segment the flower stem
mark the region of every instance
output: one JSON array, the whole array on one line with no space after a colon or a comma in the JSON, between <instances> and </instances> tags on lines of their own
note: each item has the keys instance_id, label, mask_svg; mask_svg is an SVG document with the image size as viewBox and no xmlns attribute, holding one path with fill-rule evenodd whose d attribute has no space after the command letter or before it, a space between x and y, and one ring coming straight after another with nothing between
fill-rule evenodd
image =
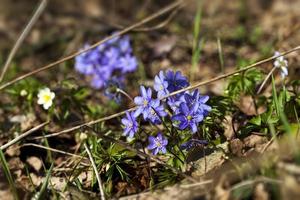
<instances>
[{"instance_id":1,"label":"flower stem","mask_svg":"<svg viewBox=\"0 0 300 200\"><path fill-rule=\"evenodd\" d=\"M129 100L133 102L133 98L127 93L123 90L119 88L117 88L117 92L122 94L128 98Z\"/></svg>"}]
</instances>

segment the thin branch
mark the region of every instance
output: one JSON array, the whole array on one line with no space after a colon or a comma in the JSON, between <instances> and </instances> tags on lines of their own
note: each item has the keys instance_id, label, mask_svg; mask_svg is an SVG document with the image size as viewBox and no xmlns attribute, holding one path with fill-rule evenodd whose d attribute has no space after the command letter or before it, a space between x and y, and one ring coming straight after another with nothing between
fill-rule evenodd
<instances>
[{"instance_id":1,"label":"thin branch","mask_svg":"<svg viewBox=\"0 0 300 200\"><path fill-rule=\"evenodd\" d=\"M260 65L268 62L278 57L280 57L278 56L273 56L266 59L257 62L239 70L234 71L226 74L221 75L206 81L200 82L191 86L185 88L174 92L164 97L163 99L177 94L185 91L194 89L199 87L228 77L233 75L250 69L256 67ZM123 111L109 116L90 121L70 128L54 133L43 136L35 137L35 139L39 139L53 137L76 130L77 130L85 126L88 126L93 125L97 123L109 120L123 115L127 112L135 111L134 110L138 107L133 107L131 108ZM286 52L285 52L280 55L281 56L300 50L300 46L298 46Z\"/></svg>"},{"instance_id":2,"label":"thin branch","mask_svg":"<svg viewBox=\"0 0 300 200\"><path fill-rule=\"evenodd\" d=\"M202 186L204 185L213 183L213 180L209 179L211 180L207 180L196 183L190 184L185 184L179 185L179 187L184 188L188 188Z\"/></svg>"},{"instance_id":3,"label":"thin branch","mask_svg":"<svg viewBox=\"0 0 300 200\"><path fill-rule=\"evenodd\" d=\"M253 180L247 180L236 184L232 186L232 187L228 190L232 192L233 191L239 188L250 185L253 185L258 182L272 183L275 184L280 184L284 183L280 180L278 180L266 177L259 177Z\"/></svg>"},{"instance_id":4,"label":"thin branch","mask_svg":"<svg viewBox=\"0 0 300 200\"><path fill-rule=\"evenodd\" d=\"M261 151L261 153L264 153L267 149L273 142L277 137L279 135L279 131L277 134L272 137L270 141L266 142L268 143L266 144L265 145Z\"/></svg>"},{"instance_id":5,"label":"thin branch","mask_svg":"<svg viewBox=\"0 0 300 200\"><path fill-rule=\"evenodd\" d=\"M275 71L276 67L273 67L268 74L259 88L256 94L258 95L258 93L259 95L262 90L267 81L273 73Z\"/></svg>"},{"instance_id":6,"label":"thin branch","mask_svg":"<svg viewBox=\"0 0 300 200\"><path fill-rule=\"evenodd\" d=\"M262 60L250 65L243 68L239 70L225 74L222 75L211 79L206 81L201 82L185 88L176 91L165 97L166 98L170 96L172 96L188 90L190 90L198 88L200 86L204 85L223 79L241 72L243 72L256 67L259 65L266 63L275 59L281 56L283 56L299 50L300 50L300 46L298 46L294 48L285 52L278 56L273 56L266 59Z\"/></svg>"},{"instance_id":7,"label":"thin branch","mask_svg":"<svg viewBox=\"0 0 300 200\"><path fill-rule=\"evenodd\" d=\"M32 16L30 20L17 40L9 54L9 55L6 61L1 74L0 77L0 82L2 82L5 74L11 63L17 51L23 42L24 40L28 35L30 31L34 25L37 21L44 10L47 4L47 0L42 0L39 5L33 16Z\"/></svg>"},{"instance_id":8,"label":"thin branch","mask_svg":"<svg viewBox=\"0 0 300 200\"><path fill-rule=\"evenodd\" d=\"M157 30L162 28L166 26L173 18L183 6L184 5L180 6L179 6L173 11L172 12L168 17L167 19L156 25L151 27L143 27L134 29L131 31L140 32L147 32ZM125 27L119 24L110 24L116 28L124 29L123 28Z\"/></svg>"},{"instance_id":9,"label":"thin branch","mask_svg":"<svg viewBox=\"0 0 300 200\"><path fill-rule=\"evenodd\" d=\"M49 123L49 121L45 122L35 127L20 135L12 140L5 144L0 147L2 151L9 147L10 146L16 143L29 135L39 129L43 127Z\"/></svg>"},{"instance_id":10,"label":"thin branch","mask_svg":"<svg viewBox=\"0 0 300 200\"><path fill-rule=\"evenodd\" d=\"M97 42L85 49L76 52L68 56L62 58L49 64L39 68L35 70L20 76L12 80L5 83L0 86L0 90L2 90L7 87L17 82L30 76L51 68L55 66L68 60L72 59L77 56L90 50L95 48L101 44L111 39L122 35L150 21L174 9L180 5L183 5L184 2L182 0L178 0L173 3L169 5L155 13L140 21L114 34L107 37L102 40Z\"/></svg>"},{"instance_id":11,"label":"thin branch","mask_svg":"<svg viewBox=\"0 0 300 200\"><path fill-rule=\"evenodd\" d=\"M104 191L102 186L102 182L100 177L95 163L92 155L86 143L84 143L84 146L87 153L90 159L90 161L94 170L98 183L100 192L100 195L101 199L105 200L105 196Z\"/></svg>"},{"instance_id":12,"label":"thin branch","mask_svg":"<svg viewBox=\"0 0 300 200\"><path fill-rule=\"evenodd\" d=\"M82 159L86 158L85 157L71 153L57 149L49 147L47 147L33 143L24 143L26 144L22 144L20 147L28 146L32 146L43 149L50 150L50 151L66 155L71 156L77 157Z\"/></svg>"}]
</instances>

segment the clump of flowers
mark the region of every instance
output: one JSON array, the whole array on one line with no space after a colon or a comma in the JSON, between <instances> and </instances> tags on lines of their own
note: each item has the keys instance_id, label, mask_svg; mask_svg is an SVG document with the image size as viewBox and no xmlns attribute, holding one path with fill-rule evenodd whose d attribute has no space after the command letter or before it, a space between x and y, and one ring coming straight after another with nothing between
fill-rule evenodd
<instances>
[{"instance_id":1,"label":"clump of flowers","mask_svg":"<svg viewBox=\"0 0 300 200\"><path fill-rule=\"evenodd\" d=\"M110 81L117 85L123 82L127 74L136 70L138 65L138 62L136 58L133 54L129 36L125 35L125 36L116 37L104 43L93 49L79 55L75 59L75 69L80 73L89 77L91 86L96 89L101 89L111 85ZM91 45L87 44L82 48L85 49Z\"/></svg>"},{"instance_id":2,"label":"clump of flowers","mask_svg":"<svg viewBox=\"0 0 300 200\"><path fill-rule=\"evenodd\" d=\"M188 91L173 95L171 93L189 86L187 78L182 75L180 71L175 72L170 70L166 72L162 71L154 78L154 90L151 88L145 88L144 86L140 86L140 96L134 97L134 103L138 106L136 110L126 114L126 117L121 120L124 126L124 135L127 136L132 137L138 133L144 132L142 130L139 132L137 121L142 121L137 119L142 116L142 120L156 126L161 124L165 127L165 131L159 132L156 136L148 135L148 139L149 143L148 148L155 155L159 153L165 154L168 148L167 145L169 144L168 139L174 139L174 135L180 141L182 138L181 132L189 132L191 138L198 130L198 128L202 122L212 109L207 103L210 97L201 95L197 89L190 92ZM191 140L182 144L187 150L196 143L206 144L204 140L191 139Z\"/></svg>"},{"instance_id":3,"label":"clump of flowers","mask_svg":"<svg viewBox=\"0 0 300 200\"><path fill-rule=\"evenodd\" d=\"M40 89L37 96L38 98L38 99L37 103L43 106L44 109L47 110L51 107L53 103L53 99L55 98L55 93L50 90L50 89L46 87L47 88Z\"/></svg>"},{"instance_id":4,"label":"clump of flowers","mask_svg":"<svg viewBox=\"0 0 300 200\"><path fill-rule=\"evenodd\" d=\"M288 61L282 56L281 57L281 53L277 51L274 53L274 57L275 55L277 58L275 60L273 64L274 64L274 67L279 68L281 71L281 76L283 80L288 74L288 68L287 70L288 65ZM276 56L280 56L278 57Z\"/></svg>"}]
</instances>

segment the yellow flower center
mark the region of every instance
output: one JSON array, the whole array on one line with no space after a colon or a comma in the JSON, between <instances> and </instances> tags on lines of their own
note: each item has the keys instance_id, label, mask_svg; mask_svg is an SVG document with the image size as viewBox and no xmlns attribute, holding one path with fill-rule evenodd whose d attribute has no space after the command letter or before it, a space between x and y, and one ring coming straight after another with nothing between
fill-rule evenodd
<instances>
[{"instance_id":1,"label":"yellow flower center","mask_svg":"<svg viewBox=\"0 0 300 200\"><path fill-rule=\"evenodd\" d=\"M44 102L49 102L51 100L51 96L49 95L44 95L43 98Z\"/></svg>"},{"instance_id":2,"label":"yellow flower center","mask_svg":"<svg viewBox=\"0 0 300 200\"><path fill-rule=\"evenodd\" d=\"M147 106L148 105L148 101L146 100L144 100L143 103L144 106Z\"/></svg>"},{"instance_id":3,"label":"yellow flower center","mask_svg":"<svg viewBox=\"0 0 300 200\"><path fill-rule=\"evenodd\" d=\"M155 142L157 147L161 147L162 146L160 142L157 140Z\"/></svg>"},{"instance_id":4,"label":"yellow flower center","mask_svg":"<svg viewBox=\"0 0 300 200\"><path fill-rule=\"evenodd\" d=\"M187 119L189 122L192 118L192 116L190 115L189 116L188 114Z\"/></svg>"}]
</instances>

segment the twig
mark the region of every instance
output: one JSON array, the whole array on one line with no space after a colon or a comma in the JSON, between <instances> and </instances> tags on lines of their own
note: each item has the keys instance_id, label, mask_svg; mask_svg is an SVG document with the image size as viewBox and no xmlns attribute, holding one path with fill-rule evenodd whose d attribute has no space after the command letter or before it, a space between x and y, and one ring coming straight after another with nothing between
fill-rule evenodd
<instances>
[{"instance_id":1,"label":"twig","mask_svg":"<svg viewBox=\"0 0 300 200\"><path fill-rule=\"evenodd\" d=\"M84 146L87 153L90 159L90 161L94 170L98 183L99 188L100 192L100 196L102 200L105 200L105 195L103 190L101 178L100 177L95 163L91 153L86 143L84 143Z\"/></svg>"},{"instance_id":2,"label":"twig","mask_svg":"<svg viewBox=\"0 0 300 200\"><path fill-rule=\"evenodd\" d=\"M0 81L1 83L7 70L11 63L11 62L17 51L23 42L24 40L28 35L33 26L39 18L42 13L44 10L47 4L47 0L42 0L39 5L33 16L32 16L30 20L17 40L9 54L9 55L6 61L1 74L0 77Z\"/></svg>"},{"instance_id":3,"label":"twig","mask_svg":"<svg viewBox=\"0 0 300 200\"><path fill-rule=\"evenodd\" d=\"M196 183L190 184L186 184L178 185L182 188L187 188L196 187L208 184L213 183L213 180L209 179L211 180L207 180Z\"/></svg>"},{"instance_id":4,"label":"twig","mask_svg":"<svg viewBox=\"0 0 300 200\"><path fill-rule=\"evenodd\" d=\"M140 32L147 32L160 29L167 25L173 18L178 12L181 7L183 7L183 4L182 6L178 6L178 8L177 8L169 15L167 19L156 25L151 27L143 27L134 29L131 31ZM113 26L117 28L122 28L122 29L125 27L119 24L110 24Z\"/></svg>"},{"instance_id":5,"label":"twig","mask_svg":"<svg viewBox=\"0 0 300 200\"><path fill-rule=\"evenodd\" d=\"M253 68L258 66L259 65L266 63L272 60L281 56L283 56L296 51L300 50L300 46L298 46L285 52L280 55L276 56L273 56L266 59L262 60L250 65L246 66L246 67L236 71L221 75L206 81L201 82L185 88L176 91L165 97L164 98L178 94L185 91L195 89L199 87L200 86L205 85L209 83L214 82L221 79L226 78L235 74L246 71Z\"/></svg>"},{"instance_id":6,"label":"twig","mask_svg":"<svg viewBox=\"0 0 300 200\"><path fill-rule=\"evenodd\" d=\"M226 78L233 75L250 69L256 67L260 65L268 62L280 56L273 56L266 59L257 62L246 67L242 69L238 70L225 74L221 75L209 80L201 82L198 83L180 90L174 92L168 95L163 98L164 99L168 97L173 96L179 93L194 89L207 84ZM63 130L59 132L54 133L43 136L35 137L35 139L41 139L45 137L47 138L49 137L53 137L79 129L85 126L88 126L93 125L97 123L109 120L123 115L127 112L135 111L134 110L138 107L133 107L131 108L123 111L112 115L94 120ZM300 50L300 46L298 46L286 52L285 52L280 55L281 56Z\"/></svg>"},{"instance_id":7,"label":"twig","mask_svg":"<svg viewBox=\"0 0 300 200\"><path fill-rule=\"evenodd\" d=\"M85 49L76 52L68 56L62 58L49 64L39 68L35 70L20 76L12 80L5 83L0 86L0 90L2 90L7 87L23 79L40 72L51 68L57 65L73 58L83 53L95 48L101 44L111 39L122 35L156 18L166 13L183 4L183 0L178 0L173 3L169 5L155 13L140 21L124 29L97 42Z\"/></svg>"},{"instance_id":8,"label":"twig","mask_svg":"<svg viewBox=\"0 0 300 200\"><path fill-rule=\"evenodd\" d=\"M56 149L55 148L47 147L33 143L27 143L23 144L18 148L26 146L32 146L37 147L43 149L49 150L54 152L62 154L76 157L81 158L85 158L85 157L71 153Z\"/></svg>"},{"instance_id":9,"label":"twig","mask_svg":"<svg viewBox=\"0 0 300 200\"><path fill-rule=\"evenodd\" d=\"M106 117L100 118L96 120L93 120L89 122L85 123L69 128L62 131L46 135L42 136L35 137L32 139L41 139L46 138L53 137L66 133L83 128L83 127L93 125L100 122L109 120L123 115L127 113L125 112L130 112L135 110L137 108L135 107L128 109L124 111L111 115Z\"/></svg>"},{"instance_id":10,"label":"twig","mask_svg":"<svg viewBox=\"0 0 300 200\"><path fill-rule=\"evenodd\" d=\"M268 141L268 142L263 148L261 152L262 153L264 153L267 149L277 137L279 133L279 131L277 134L272 137L270 141Z\"/></svg>"},{"instance_id":11,"label":"twig","mask_svg":"<svg viewBox=\"0 0 300 200\"><path fill-rule=\"evenodd\" d=\"M46 122L45 122L35 127L20 135L12 140L5 144L0 147L2 151L12 145L16 143L29 135L37 130L41 128L49 123L49 121L48 121Z\"/></svg>"},{"instance_id":12,"label":"twig","mask_svg":"<svg viewBox=\"0 0 300 200\"><path fill-rule=\"evenodd\" d=\"M258 95L261 91L269 78L273 73L275 71L276 67L273 67L268 74L261 85L256 94Z\"/></svg>"},{"instance_id":13,"label":"twig","mask_svg":"<svg viewBox=\"0 0 300 200\"><path fill-rule=\"evenodd\" d=\"M273 179L266 177L259 177L259 178L252 180L247 180L239 183L230 188L229 191L232 191L245 186L252 185L253 185L258 182L264 182L268 183L281 184L282 182L282 181L274 179Z\"/></svg>"}]
</instances>

